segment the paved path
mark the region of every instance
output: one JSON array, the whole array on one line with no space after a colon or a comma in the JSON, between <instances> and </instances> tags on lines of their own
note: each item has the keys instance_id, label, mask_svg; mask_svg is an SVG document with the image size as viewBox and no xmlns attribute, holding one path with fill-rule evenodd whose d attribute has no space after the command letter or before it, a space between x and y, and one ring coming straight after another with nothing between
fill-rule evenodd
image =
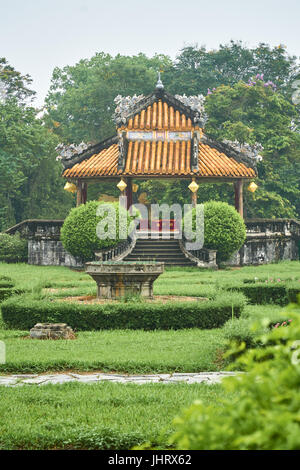
<instances>
[{"instance_id":1,"label":"paved path","mask_svg":"<svg viewBox=\"0 0 300 470\"><path fill-rule=\"evenodd\" d=\"M80 374L68 372L70 373L36 374L21 374L0 376L0 386L18 386L26 384L34 385L57 384L61 384L69 382L88 383L100 383L106 381L125 384L130 383L140 384L155 383L173 384L181 382L189 384L198 383L202 383L211 384L220 383L224 377L235 375L235 372L212 372L190 373L156 374L134 375L107 373L82 373Z\"/></svg>"}]
</instances>

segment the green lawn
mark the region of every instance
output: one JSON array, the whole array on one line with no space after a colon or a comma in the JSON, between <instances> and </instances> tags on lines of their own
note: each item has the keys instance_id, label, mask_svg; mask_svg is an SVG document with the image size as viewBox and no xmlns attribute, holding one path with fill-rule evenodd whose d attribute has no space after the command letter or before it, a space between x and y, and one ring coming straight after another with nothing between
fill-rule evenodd
<instances>
[{"instance_id":1,"label":"green lawn","mask_svg":"<svg viewBox=\"0 0 300 470\"><path fill-rule=\"evenodd\" d=\"M148 441L163 448L167 446L167 436L173 431L172 424L173 419L182 408L187 408L195 399L200 399L206 404L217 404L224 393L220 385L154 384L141 385L129 384L125 385L106 383L89 385L85 384L70 383L61 385L25 386L14 388L0 387L0 449L128 449Z\"/></svg>"},{"instance_id":2,"label":"green lawn","mask_svg":"<svg viewBox=\"0 0 300 470\"><path fill-rule=\"evenodd\" d=\"M7 372L40 372L50 370L64 370L62 369L117 371L136 373L165 372L176 371L180 372L213 371L225 368L219 357L225 343L221 329L210 330L190 329L191 330L162 331L118 330L113 331L79 332L76 340L41 341L24 338L29 332L5 330L0 331L0 339L5 340L7 356L6 364L0 364L0 373Z\"/></svg>"},{"instance_id":3,"label":"green lawn","mask_svg":"<svg viewBox=\"0 0 300 470\"><path fill-rule=\"evenodd\" d=\"M27 338L29 332L5 330L3 324L0 333L0 340L5 340L7 352L7 363L0 366L0 373L40 372L69 369L76 370L95 370L128 372L132 373L212 371L224 369L225 365L222 359L222 353L225 348L225 340L222 328L211 330L141 331L125 330L86 332L79 332L76 339L71 341L33 341ZM155 292L160 294L193 295L209 295L222 287L222 284L237 280L253 278L268 278L295 279L300 277L299 262L285 262L277 264L215 271L205 271L194 268L169 269L155 282ZM66 296L75 291L74 295L95 293L95 282L83 272L78 272L62 267L47 267L37 266L0 264L0 274L12 277L16 283L16 287L30 289L38 295L47 288L48 297ZM281 308L275 305L255 306L248 305L242 315L256 319L265 316L277 320L280 316Z\"/></svg>"},{"instance_id":4,"label":"green lawn","mask_svg":"<svg viewBox=\"0 0 300 470\"><path fill-rule=\"evenodd\" d=\"M201 399L206 405L213 404L217 413L222 405L220 401L225 393L221 385L153 384L146 385L106 383L92 384L67 383L62 385L0 387L0 449L128 449L146 442L163 449L168 446L168 437L173 430L172 423L175 416L197 399ZM226 347L224 327L212 330L198 330L200 329L157 331L128 330L79 332L75 340L41 341L28 339L28 331L14 331L6 329L0 318L0 340L5 341L7 352L7 363L0 366L0 373L18 373L69 370L91 370L114 371L135 373L212 371L226 368L221 354ZM169 269L155 282L155 294L212 296L225 285L246 279L300 279L300 262L284 262L279 264L214 271L203 271L195 268ZM15 280L17 288L29 290L40 299L46 295L48 300L73 295L94 295L96 291L95 283L83 272L78 272L62 267L50 267L0 264L0 275L9 276ZM247 305L241 317L256 320L265 316L276 321L281 317L281 308L276 305ZM238 398L229 394L229 398Z\"/></svg>"},{"instance_id":5,"label":"green lawn","mask_svg":"<svg viewBox=\"0 0 300 470\"><path fill-rule=\"evenodd\" d=\"M221 270L203 270L196 268L166 268L165 273L158 278L154 285L154 294L195 295L204 296L222 287L222 284L255 278L262 279L300 279L300 265L299 261L287 261L281 263L258 266L249 266L241 268L237 268ZM16 282L18 288L23 288L32 290L37 293L41 288L66 289L71 289L71 295L82 295L96 293L96 284L88 275L83 272L78 272L64 267L48 266L33 266L25 264L10 264L0 263L0 276L4 275L12 277ZM68 290L67 290L59 293L52 293L51 295L69 296Z\"/></svg>"}]
</instances>

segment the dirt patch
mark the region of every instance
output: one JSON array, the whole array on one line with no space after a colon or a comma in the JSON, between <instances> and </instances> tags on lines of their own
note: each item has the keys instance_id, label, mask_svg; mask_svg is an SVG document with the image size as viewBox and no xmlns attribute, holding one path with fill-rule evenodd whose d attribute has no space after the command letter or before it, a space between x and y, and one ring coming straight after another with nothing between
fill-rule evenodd
<instances>
[{"instance_id":1,"label":"dirt patch","mask_svg":"<svg viewBox=\"0 0 300 470\"><path fill-rule=\"evenodd\" d=\"M74 286L76 287L71 287L55 288L47 288L43 289L45 292L50 293L56 293L70 290L71 289L75 289L78 287Z\"/></svg>"},{"instance_id":2,"label":"dirt patch","mask_svg":"<svg viewBox=\"0 0 300 470\"><path fill-rule=\"evenodd\" d=\"M207 301L209 298L197 297L184 296L164 295L157 295L150 299L142 299L141 301L149 302L153 303L154 302L166 303L171 301L174 302L184 302L203 301ZM56 299L56 301L63 302L72 302L86 304L102 304L109 303L118 302L118 300L104 299L99 299L95 296L72 296L61 298Z\"/></svg>"}]
</instances>

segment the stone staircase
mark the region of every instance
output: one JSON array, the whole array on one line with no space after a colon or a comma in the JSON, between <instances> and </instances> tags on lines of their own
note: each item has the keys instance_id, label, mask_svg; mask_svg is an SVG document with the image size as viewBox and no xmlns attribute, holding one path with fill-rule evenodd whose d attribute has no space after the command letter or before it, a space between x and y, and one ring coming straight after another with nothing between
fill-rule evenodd
<instances>
[{"instance_id":1,"label":"stone staircase","mask_svg":"<svg viewBox=\"0 0 300 470\"><path fill-rule=\"evenodd\" d=\"M154 260L158 262L163 262L169 266L196 266L196 264L185 256L180 247L179 240L173 238L167 239L161 238L155 239L141 238L137 239L135 246L131 252L122 261L141 261Z\"/></svg>"}]
</instances>

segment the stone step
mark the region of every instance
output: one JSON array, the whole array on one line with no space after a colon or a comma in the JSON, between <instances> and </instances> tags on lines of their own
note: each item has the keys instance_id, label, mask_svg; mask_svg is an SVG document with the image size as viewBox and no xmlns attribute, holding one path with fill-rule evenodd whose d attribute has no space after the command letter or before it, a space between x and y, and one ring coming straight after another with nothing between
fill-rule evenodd
<instances>
[{"instance_id":1,"label":"stone step","mask_svg":"<svg viewBox=\"0 0 300 470\"><path fill-rule=\"evenodd\" d=\"M161 254L163 255L151 254L142 254L134 253L125 258L128 259L134 258L136 259L138 258L142 260L143 259L168 260L183 260L187 259L184 255L176 254L178 255L169 254L171 255L167 255Z\"/></svg>"},{"instance_id":2,"label":"stone step","mask_svg":"<svg viewBox=\"0 0 300 470\"><path fill-rule=\"evenodd\" d=\"M173 258L155 257L157 258L149 257L145 257L129 256L123 261L132 261L130 262L139 261L150 261L163 262L167 264L189 264L194 265L194 263L188 259L186 258Z\"/></svg>"},{"instance_id":3,"label":"stone step","mask_svg":"<svg viewBox=\"0 0 300 470\"><path fill-rule=\"evenodd\" d=\"M178 239L171 238L169 239L149 239L139 238L136 242L135 246L131 253L127 255L124 261L152 261L163 262L167 265L172 266L195 266L195 264L185 256L181 250Z\"/></svg>"},{"instance_id":4,"label":"stone step","mask_svg":"<svg viewBox=\"0 0 300 470\"><path fill-rule=\"evenodd\" d=\"M158 247L154 249L154 248L143 247L141 248L134 248L134 253L170 253L170 252L174 253L178 253L182 255L182 251L178 248L176 248L173 250L168 250L165 248Z\"/></svg>"}]
</instances>

